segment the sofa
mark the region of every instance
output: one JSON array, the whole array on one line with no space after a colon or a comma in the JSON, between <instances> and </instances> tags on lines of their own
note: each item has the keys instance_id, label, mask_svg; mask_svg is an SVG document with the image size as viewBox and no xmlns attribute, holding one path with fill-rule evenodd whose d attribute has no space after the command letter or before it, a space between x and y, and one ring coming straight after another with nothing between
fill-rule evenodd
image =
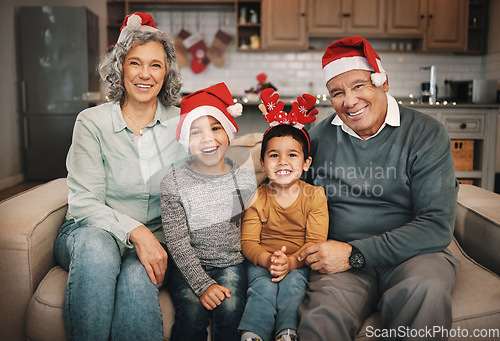
<instances>
[{"instance_id":1,"label":"sofa","mask_svg":"<svg viewBox=\"0 0 500 341\"><path fill-rule=\"evenodd\" d=\"M0 202L0 340L14 341L19 340L65 340L62 308L67 272L57 265L53 255L53 246L56 235L66 213L68 189L65 178L60 178L47 183ZM466 332L469 340L500 340L500 253L497 248L500 243L500 195L471 185L461 185L459 192L454 238L449 249L462 262L456 285L452 294L453 325L450 331L450 340L463 340ZM255 169L259 184L266 176L260 171L259 156L261 134L249 134L234 139L229 156L244 166ZM165 340L169 340L170 332L175 312L170 298L166 290L161 290L160 301L163 314ZM370 316L357 336L357 340L377 340L376 331L381 328L379 312ZM474 337L473 333L481 333L480 337Z\"/></svg>"}]
</instances>

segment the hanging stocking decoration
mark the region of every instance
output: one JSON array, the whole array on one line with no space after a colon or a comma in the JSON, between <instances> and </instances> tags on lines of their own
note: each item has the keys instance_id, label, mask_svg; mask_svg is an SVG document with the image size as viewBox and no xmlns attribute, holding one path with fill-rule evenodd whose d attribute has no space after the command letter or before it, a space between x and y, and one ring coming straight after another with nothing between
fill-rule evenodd
<instances>
[{"instance_id":1,"label":"hanging stocking decoration","mask_svg":"<svg viewBox=\"0 0 500 341\"><path fill-rule=\"evenodd\" d=\"M185 39L191 35L192 34L184 29L181 29L181 30L178 34L175 41L174 46L179 67L183 67L188 65L188 52L185 47L183 43Z\"/></svg>"},{"instance_id":2,"label":"hanging stocking decoration","mask_svg":"<svg viewBox=\"0 0 500 341\"><path fill-rule=\"evenodd\" d=\"M197 33L195 33L186 38L183 42L185 47L190 51L193 57L191 61L191 68L194 73L199 73L203 71L210 62L207 56L207 47L202 37Z\"/></svg>"},{"instance_id":3,"label":"hanging stocking decoration","mask_svg":"<svg viewBox=\"0 0 500 341\"><path fill-rule=\"evenodd\" d=\"M223 31L219 29L215 36L214 40L211 46L208 50L207 55L209 59L214 65L218 67L222 67L224 63L223 55L228 45L232 41L233 37Z\"/></svg>"}]
</instances>

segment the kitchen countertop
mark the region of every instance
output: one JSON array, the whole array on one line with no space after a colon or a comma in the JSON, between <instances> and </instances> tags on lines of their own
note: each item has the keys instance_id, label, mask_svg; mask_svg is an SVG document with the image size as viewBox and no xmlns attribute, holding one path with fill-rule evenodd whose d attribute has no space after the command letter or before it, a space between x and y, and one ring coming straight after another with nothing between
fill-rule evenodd
<instances>
[{"instance_id":1,"label":"kitchen countertop","mask_svg":"<svg viewBox=\"0 0 500 341\"><path fill-rule=\"evenodd\" d=\"M407 98L396 98L398 103L408 107L421 108L451 108L449 107L458 108L500 108L500 103L455 103L457 102L442 100L444 101L439 101L435 104L421 103L418 100L412 101ZM250 99L247 97L244 96L240 97L236 97L236 100L244 105L253 105L257 106L261 103L260 99ZM316 106L321 107L325 106L327 107L331 107L331 104L328 98L318 95L317 100ZM285 105L290 105L298 99L290 97L283 97L279 99L284 102Z\"/></svg>"}]
</instances>

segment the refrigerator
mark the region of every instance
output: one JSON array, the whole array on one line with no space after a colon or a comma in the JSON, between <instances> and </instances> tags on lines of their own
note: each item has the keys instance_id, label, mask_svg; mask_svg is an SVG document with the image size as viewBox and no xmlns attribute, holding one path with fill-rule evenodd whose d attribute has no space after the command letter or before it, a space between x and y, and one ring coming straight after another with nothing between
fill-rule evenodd
<instances>
[{"instance_id":1,"label":"refrigerator","mask_svg":"<svg viewBox=\"0 0 500 341\"><path fill-rule=\"evenodd\" d=\"M65 159L70 146L75 118L81 110L96 104L87 100L87 92L99 92L99 80L96 68L98 60L98 17L85 7L66 7L31 6L16 8L16 30L19 95L23 151L25 179L29 181L48 180L66 176Z\"/></svg>"}]
</instances>

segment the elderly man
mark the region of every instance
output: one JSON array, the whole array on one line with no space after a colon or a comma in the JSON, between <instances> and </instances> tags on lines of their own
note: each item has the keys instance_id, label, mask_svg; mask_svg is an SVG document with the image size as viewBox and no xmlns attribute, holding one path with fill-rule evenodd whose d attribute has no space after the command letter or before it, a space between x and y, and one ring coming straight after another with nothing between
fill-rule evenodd
<instances>
[{"instance_id":1,"label":"elderly man","mask_svg":"<svg viewBox=\"0 0 500 341\"><path fill-rule=\"evenodd\" d=\"M398 105L395 99L387 94L389 83L379 57L367 41L360 37L348 37L330 44L323 56L323 69L327 88L336 113L311 130L311 154L314 159L306 179L315 185L323 186L327 195L330 215L328 241L304 249L300 256L311 268L307 298L299 310L301 319L298 331L300 340L353 340L367 318L374 310L380 310L384 330L369 329L371 334L381 336L385 339L410 339L415 335L437 340L445 338L446 333L435 332L450 327L452 322L450 297L459 266L458 261L445 249L451 242L454 224L458 186L455 176L450 140L444 127L436 120L415 110Z\"/></svg>"}]
</instances>

